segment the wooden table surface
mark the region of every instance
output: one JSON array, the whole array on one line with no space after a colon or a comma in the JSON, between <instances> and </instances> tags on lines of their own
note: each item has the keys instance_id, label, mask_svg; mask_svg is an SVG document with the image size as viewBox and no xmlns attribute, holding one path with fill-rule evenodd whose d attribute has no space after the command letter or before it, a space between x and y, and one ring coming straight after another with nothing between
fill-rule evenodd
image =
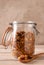
<instances>
[{"instance_id":1,"label":"wooden table surface","mask_svg":"<svg viewBox=\"0 0 44 65\"><path fill-rule=\"evenodd\" d=\"M24 65L26 64L22 63L17 60L13 57L11 53L12 49L8 48L9 49L4 49L4 48L1 44L0 46L0 65ZM44 56L39 57L41 58L36 59L31 62L27 63L26 65L44 65ZM36 45L35 48L35 54L41 53L44 52L44 45Z\"/></svg>"}]
</instances>

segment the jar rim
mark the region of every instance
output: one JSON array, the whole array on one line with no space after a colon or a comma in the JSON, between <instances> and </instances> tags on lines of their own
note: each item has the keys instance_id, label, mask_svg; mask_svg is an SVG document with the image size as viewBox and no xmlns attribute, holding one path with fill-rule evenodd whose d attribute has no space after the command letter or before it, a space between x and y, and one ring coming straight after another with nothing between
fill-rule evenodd
<instances>
[{"instance_id":1,"label":"jar rim","mask_svg":"<svg viewBox=\"0 0 44 65\"><path fill-rule=\"evenodd\" d=\"M10 25L17 24L32 24L36 25L38 24L32 21L23 22L21 21L22 22L17 21L19 22L15 21L11 23L9 23Z\"/></svg>"}]
</instances>

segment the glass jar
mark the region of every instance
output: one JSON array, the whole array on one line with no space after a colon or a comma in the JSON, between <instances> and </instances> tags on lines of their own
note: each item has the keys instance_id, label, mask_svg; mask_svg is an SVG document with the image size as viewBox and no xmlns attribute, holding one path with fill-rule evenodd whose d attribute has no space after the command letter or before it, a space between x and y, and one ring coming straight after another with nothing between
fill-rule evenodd
<instances>
[{"instance_id":1,"label":"glass jar","mask_svg":"<svg viewBox=\"0 0 44 65\"><path fill-rule=\"evenodd\" d=\"M37 24L31 21L25 22L19 22L15 21L12 23L9 24L12 25L13 31L12 35L13 33L12 40L13 38L12 43L12 50L13 48L12 53L14 57L19 57L21 55L29 55L30 56L34 54L35 46L35 30L38 34L39 33L37 29L36 30L36 26Z\"/></svg>"}]
</instances>

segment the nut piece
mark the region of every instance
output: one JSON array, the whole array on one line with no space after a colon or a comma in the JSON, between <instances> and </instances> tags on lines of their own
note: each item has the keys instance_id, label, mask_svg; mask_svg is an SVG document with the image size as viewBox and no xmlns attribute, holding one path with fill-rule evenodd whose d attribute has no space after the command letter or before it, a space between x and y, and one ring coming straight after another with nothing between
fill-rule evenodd
<instances>
[{"instance_id":1,"label":"nut piece","mask_svg":"<svg viewBox=\"0 0 44 65\"><path fill-rule=\"evenodd\" d=\"M25 58L24 54L23 56L22 54L19 58L18 56L18 60L24 60Z\"/></svg>"},{"instance_id":2,"label":"nut piece","mask_svg":"<svg viewBox=\"0 0 44 65\"><path fill-rule=\"evenodd\" d=\"M27 60L28 59L28 55L20 55L22 56L18 57L18 60Z\"/></svg>"}]
</instances>

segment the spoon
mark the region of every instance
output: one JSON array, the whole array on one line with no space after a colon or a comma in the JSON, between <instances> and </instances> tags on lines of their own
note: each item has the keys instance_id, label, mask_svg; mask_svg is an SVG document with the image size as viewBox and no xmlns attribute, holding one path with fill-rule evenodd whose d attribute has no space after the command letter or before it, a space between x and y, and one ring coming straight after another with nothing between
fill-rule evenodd
<instances>
[{"instance_id":1,"label":"spoon","mask_svg":"<svg viewBox=\"0 0 44 65\"><path fill-rule=\"evenodd\" d=\"M39 56L44 56L44 53L40 53L40 54L33 55L29 57L27 56L29 55L22 55L19 57L18 58L19 61L23 63L27 63L32 61L35 60L35 59L41 57Z\"/></svg>"}]
</instances>

